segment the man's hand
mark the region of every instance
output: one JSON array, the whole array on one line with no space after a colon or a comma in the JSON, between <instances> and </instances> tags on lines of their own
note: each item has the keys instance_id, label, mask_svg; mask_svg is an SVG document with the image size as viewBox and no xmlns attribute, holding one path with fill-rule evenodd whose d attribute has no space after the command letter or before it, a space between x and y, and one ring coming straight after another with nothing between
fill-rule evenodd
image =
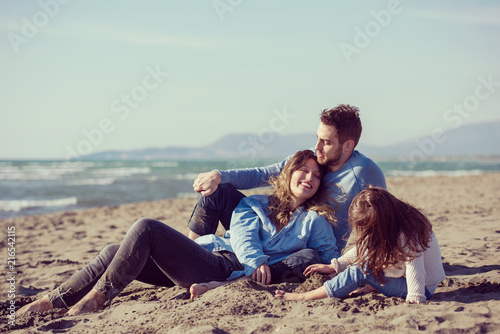
<instances>
[{"instance_id":1,"label":"man's hand","mask_svg":"<svg viewBox=\"0 0 500 334\"><path fill-rule=\"evenodd\" d=\"M268 265L264 263L265 264L260 265L252 274L252 280L253 280L260 283L264 285L266 285L270 284L271 280L271 274L270 269Z\"/></svg>"},{"instance_id":2,"label":"man's hand","mask_svg":"<svg viewBox=\"0 0 500 334\"><path fill-rule=\"evenodd\" d=\"M217 188L221 181L221 174L217 171L213 171L200 174L194 182L193 187L195 191L201 193L205 197L211 195Z\"/></svg>"}]
</instances>

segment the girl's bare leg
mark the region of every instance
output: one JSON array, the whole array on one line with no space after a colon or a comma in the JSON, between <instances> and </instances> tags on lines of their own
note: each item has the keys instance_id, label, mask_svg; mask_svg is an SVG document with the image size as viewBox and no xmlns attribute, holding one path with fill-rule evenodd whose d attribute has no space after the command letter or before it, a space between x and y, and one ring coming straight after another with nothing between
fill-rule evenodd
<instances>
[{"instance_id":1,"label":"girl's bare leg","mask_svg":"<svg viewBox=\"0 0 500 334\"><path fill-rule=\"evenodd\" d=\"M280 290L276 290L275 293L275 297L279 299L290 300L314 300L326 298L328 297L326 290L322 285L322 287L303 293L291 293Z\"/></svg>"},{"instance_id":2,"label":"girl's bare leg","mask_svg":"<svg viewBox=\"0 0 500 334\"><path fill-rule=\"evenodd\" d=\"M40 312L49 310L53 309L53 305L50 301L48 296L44 296L44 297L24 306L19 309L16 313L16 317L19 317L23 315L28 312Z\"/></svg>"},{"instance_id":3,"label":"girl's bare leg","mask_svg":"<svg viewBox=\"0 0 500 334\"><path fill-rule=\"evenodd\" d=\"M104 309L105 304L108 299L105 295L96 289L92 289L88 294L77 303L71 307L67 314L70 315L76 315L86 313L95 312Z\"/></svg>"}]
</instances>

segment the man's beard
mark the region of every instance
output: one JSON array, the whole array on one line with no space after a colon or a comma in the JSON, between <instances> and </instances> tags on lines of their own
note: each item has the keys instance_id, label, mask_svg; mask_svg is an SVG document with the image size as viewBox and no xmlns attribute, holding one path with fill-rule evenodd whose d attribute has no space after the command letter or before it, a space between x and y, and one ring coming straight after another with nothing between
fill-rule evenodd
<instances>
[{"instance_id":1,"label":"man's beard","mask_svg":"<svg viewBox=\"0 0 500 334\"><path fill-rule=\"evenodd\" d=\"M328 157L324 154L322 154L324 158L318 159L318 163L323 166L329 167L332 166L337 166L337 165L340 161L342 157L342 152L341 154L342 149L340 148L334 153L336 154L332 157Z\"/></svg>"}]
</instances>

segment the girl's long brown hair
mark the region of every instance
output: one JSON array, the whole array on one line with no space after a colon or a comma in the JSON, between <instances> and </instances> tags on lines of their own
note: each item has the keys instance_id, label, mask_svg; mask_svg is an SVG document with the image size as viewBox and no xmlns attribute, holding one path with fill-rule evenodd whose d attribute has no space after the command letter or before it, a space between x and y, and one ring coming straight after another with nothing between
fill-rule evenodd
<instances>
[{"instance_id":1,"label":"girl's long brown hair","mask_svg":"<svg viewBox=\"0 0 500 334\"><path fill-rule=\"evenodd\" d=\"M292 196L290 185L292 174L297 170L304 166L308 159L312 159L317 162L316 155L310 150L304 150L296 153L287 163L279 175L269 182L274 186L269 197L269 201L268 205L269 215L271 220L278 230L280 230L287 225L291 218L292 210L290 203ZM318 191L301 206L306 210L313 210L324 216L333 225L336 221L335 212L336 208L334 208L328 203L337 203L327 194L325 184L321 181ZM326 171L321 165L320 167L321 179Z\"/></svg>"},{"instance_id":2,"label":"girl's long brown hair","mask_svg":"<svg viewBox=\"0 0 500 334\"><path fill-rule=\"evenodd\" d=\"M382 283L384 270L388 266L413 259L430 246L429 242L432 231L432 227L428 219L420 210L405 202L398 199L383 188L371 187L360 192L353 200L349 210L349 220L350 226L356 237L357 257L355 261L364 271L371 270L375 278Z\"/></svg>"}]
</instances>

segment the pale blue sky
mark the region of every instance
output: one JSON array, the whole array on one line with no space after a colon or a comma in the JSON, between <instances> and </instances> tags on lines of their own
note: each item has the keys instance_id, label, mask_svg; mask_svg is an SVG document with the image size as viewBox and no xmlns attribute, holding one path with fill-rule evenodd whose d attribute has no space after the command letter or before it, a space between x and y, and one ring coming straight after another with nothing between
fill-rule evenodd
<instances>
[{"instance_id":1,"label":"pale blue sky","mask_svg":"<svg viewBox=\"0 0 500 334\"><path fill-rule=\"evenodd\" d=\"M32 158L36 159L65 158L70 150L95 152L105 150L173 146L199 146L212 142L229 133L259 133L271 127L277 111L291 116L275 130L283 134L316 132L319 111L343 103L359 106L364 127L362 143L383 145L428 134L437 129L500 118L500 4L496 1L266 1L262 0L152 1L92 1L72 0L0 1L0 142L0 159ZM453 106L465 105L461 114Z\"/></svg>"}]
</instances>

